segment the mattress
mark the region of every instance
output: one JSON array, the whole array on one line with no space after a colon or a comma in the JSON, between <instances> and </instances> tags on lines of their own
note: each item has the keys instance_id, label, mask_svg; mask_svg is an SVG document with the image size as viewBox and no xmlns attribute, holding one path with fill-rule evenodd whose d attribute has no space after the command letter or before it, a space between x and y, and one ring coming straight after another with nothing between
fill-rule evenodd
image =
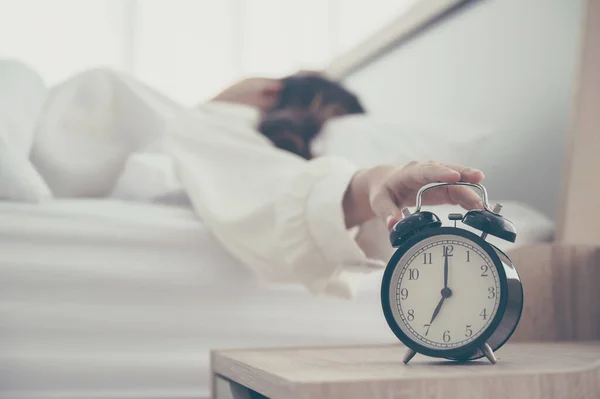
<instances>
[{"instance_id":1,"label":"mattress","mask_svg":"<svg viewBox=\"0 0 600 399\"><path fill-rule=\"evenodd\" d=\"M379 304L379 273L367 277L355 299L349 301L331 297L315 297L296 286L268 285L256 279L245 267L230 256L189 209L172 206L104 200L55 200L37 205L0 202L0 385L0 398L21 399L70 398L201 398L210 396L209 350L221 348L357 344L397 342L386 325ZM526 232L520 244L550 239L553 224L532 210L517 204L508 205L513 221Z\"/></svg>"}]
</instances>

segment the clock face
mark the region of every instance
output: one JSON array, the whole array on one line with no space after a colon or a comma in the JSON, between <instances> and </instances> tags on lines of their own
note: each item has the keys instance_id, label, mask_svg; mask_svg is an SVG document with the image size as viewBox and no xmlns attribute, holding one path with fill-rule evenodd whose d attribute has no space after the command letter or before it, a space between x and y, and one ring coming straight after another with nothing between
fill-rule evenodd
<instances>
[{"instance_id":1,"label":"clock face","mask_svg":"<svg viewBox=\"0 0 600 399\"><path fill-rule=\"evenodd\" d=\"M411 247L399 260L391 276L389 291L389 301L395 322L407 337L426 348L437 350L454 350L470 344L482 335L489 327L498 311L501 293L500 277L494 263L487 252L479 245L465 237L451 234L429 236Z\"/></svg>"}]
</instances>

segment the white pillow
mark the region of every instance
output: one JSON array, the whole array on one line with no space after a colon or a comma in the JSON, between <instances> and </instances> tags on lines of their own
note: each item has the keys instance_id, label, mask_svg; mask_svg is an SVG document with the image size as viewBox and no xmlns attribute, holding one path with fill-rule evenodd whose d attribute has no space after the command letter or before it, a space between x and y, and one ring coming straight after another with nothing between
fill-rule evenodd
<instances>
[{"instance_id":1,"label":"white pillow","mask_svg":"<svg viewBox=\"0 0 600 399\"><path fill-rule=\"evenodd\" d=\"M360 167L369 167L384 163L395 163L402 164L413 160L424 161L434 160L436 161L469 165L475 158L477 150L491 134L490 130L468 126L459 126L455 123L441 122L437 124L430 122L418 125L397 121L390 121L367 114L360 114L341 117L333 119L326 123L321 133L312 145L313 152L317 155L331 155L345 157Z\"/></svg>"},{"instance_id":2,"label":"white pillow","mask_svg":"<svg viewBox=\"0 0 600 399\"><path fill-rule=\"evenodd\" d=\"M26 154L21 154L8 147L1 139L0 142L0 200L35 203L52 198L52 193L43 179L27 158Z\"/></svg>"},{"instance_id":3,"label":"white pillow","mask_svg":"<svg viewBox=\"0 0 600 399\"><path fill-rule=\"evenodd\" d=\"M31 157L32 161L48 183L56 197L105 197L111 193L130 155L162 135L167 121L181 106L126 75L106 69L92 69L77 75L53 88L43 112L39 120Z\"/></svg>"},{"instance_id":4,"label":"white pillow","mask_svg":"<svg viewBox=\"0 0 600 399\"><path fill-rule=\"evenodd\" d=\"M46 88L42 78L32 69L20 62L13 60L0 60L0 200L32 202L36 202L53 197L50 190L41 176L29 160L30 149L32 144L34 128L36 121L46 96Z\"/></svg>"},{"instance_id":5,"label":"white pillow","mask_svg":"<svg viewBox=\"0 0 600 399\"><path fill-rule=\"evenodd\" d=\"M186 193L177 176L172 157L163 152L161 146L162 140L158 140L147 147L131 155L127 160L122 173L109 197L123 200L178 205L189 205L189 200Z\"/></svg>"}]
</instances>

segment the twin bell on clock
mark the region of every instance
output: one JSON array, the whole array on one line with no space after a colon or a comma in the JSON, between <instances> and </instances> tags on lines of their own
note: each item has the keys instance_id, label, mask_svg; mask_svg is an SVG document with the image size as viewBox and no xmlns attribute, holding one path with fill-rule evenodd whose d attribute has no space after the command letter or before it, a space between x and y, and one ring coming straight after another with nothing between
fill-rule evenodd
<instances>
[{"instance_id":1,"label":"twin bell on clock","mask_svg":"<svg viewBox=\"0 0 600 399\"><path fill-rule=\"evenodd\" d=\"M490 235L513 243L516 239L515 225L500 214L501 205L490 208L486 190L482 185L463 182L451 183L432 183L421 188L417 194L415 211L411 214L407 208L403 210L403 219L396 223L390 233L391 244L396 249L384 272L381 289L381 300L384 316L392 332L408 349L404 359L405 365L418 353L429 357L450 359L456 361L470 361L485 357L493 364L497 363L495 353L511 336L518 324L523 309L523 290L518 273L508 256L485 239ZM484 208L470 210L464 214L450 214L449 219L454 222L454 226L442 226L442 222L436 214L421 209L422 196L428 190L451 185L463 185L475 188L479 191Z\"/></svg>"}]
</instances>

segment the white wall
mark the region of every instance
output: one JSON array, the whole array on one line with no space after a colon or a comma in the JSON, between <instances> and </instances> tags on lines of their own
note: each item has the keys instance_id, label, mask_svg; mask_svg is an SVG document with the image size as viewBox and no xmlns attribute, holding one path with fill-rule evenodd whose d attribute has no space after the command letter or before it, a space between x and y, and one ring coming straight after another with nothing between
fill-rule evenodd
<instances>
[{"instance_id":1,"label":"white wall","mask_svg":"<svg viewBox=\"0 0 600 399\"><path fill-rule=\"evenodd\" d=\"M304 69L321 69L335 56L353 46L410 5L413 0L144 0L0 0L0 58L18 59L38 71L48 85L54 85L85 69L97 67L108 67L128 73L177 101L190 105L209 98L238 79L254 75L278 77Z\"/></svg>"},{"instance_id":2,"label":"white wall","mask_svg":"<svg viewBox=\"0 0 600 399\"><path fill-rule=\"evenodd\" d=\"M418 123L435 121L438 126L447 122L470 129L492 130L495 134L477 156L473 166L482 168L486 175L485 185L492 199L521 200L535 207L550 217L555 217L561 182L565 135L569 128L577 67L582 4L580 0L482 0L416 38L395 49L350 76L345 83L360 94L369 110L374 114Z\"/></svg>"}]
</instances>

